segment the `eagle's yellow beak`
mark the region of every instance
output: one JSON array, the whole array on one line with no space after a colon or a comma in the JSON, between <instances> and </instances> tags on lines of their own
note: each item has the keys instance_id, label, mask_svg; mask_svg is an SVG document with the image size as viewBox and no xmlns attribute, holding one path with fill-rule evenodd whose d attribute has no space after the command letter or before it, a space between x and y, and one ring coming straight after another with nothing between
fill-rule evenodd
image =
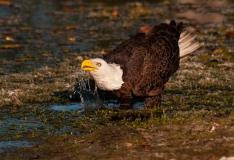
<instances>
[{"instance_id":1,"label":"eagle's yellow beak","mask_svg":"<svg viewBox=\"0 0 234 160\"><path fill-rule=\"evenodd\" d=\"M84 60L81 65L81 69L85 71L93 71L98 69L92 62L91 60Z\"/></svg>"}]
</instances>

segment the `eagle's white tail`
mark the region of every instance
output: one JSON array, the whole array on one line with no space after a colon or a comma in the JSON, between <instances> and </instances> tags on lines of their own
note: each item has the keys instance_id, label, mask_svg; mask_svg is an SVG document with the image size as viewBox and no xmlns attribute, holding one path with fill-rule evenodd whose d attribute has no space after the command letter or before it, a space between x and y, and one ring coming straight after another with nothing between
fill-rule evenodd
<instances>
[{"instance_id":1,"label":"eagle's white tail","mask_svg":"<svg viewBox=\"0 0 234 160\"><path fill-rule=\"evenodd\" d=\"M194 51L200 47L200 44L199 43L194 41L194 40L196 37L196 35L192 36L191 34L186 32L185 30L183 33L181 33L179 41L180 54L180 58L182 58Z\"/></svg>"}]
</instances>

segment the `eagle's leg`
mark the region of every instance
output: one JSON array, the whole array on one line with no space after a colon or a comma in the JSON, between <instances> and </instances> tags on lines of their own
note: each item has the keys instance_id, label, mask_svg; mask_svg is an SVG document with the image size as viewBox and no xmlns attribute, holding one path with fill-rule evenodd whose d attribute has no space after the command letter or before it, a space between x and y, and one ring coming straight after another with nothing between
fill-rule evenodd
<instances>
[{"instance_id":1,"label":"eagle's leg","mask_svg":"<svg viewBox=\"0 0 234 160\"><path fill-rule=\"evenodd\" d=\"M128 98L121 99L119 100L120 104L120 109L131 109L133 106L133 101L132 97L130 97Z\"/></svg>"},{"instance_id":2,"label":"eagle's leg","mask_svg":"<svg viewBox=\"0 0 234 160\"><path fill-rule=\"evenodd\" d=\"M132 109L133 105L133 100L132 93L130 87L126 84L128 83L124 83L121 88L121 89L118 90L114 92L115 96L118 100L120 104L120 109Z\"/></svg>"},{"instance_id":3,"label":"eagle's leg","mask_svg":"<svg viewBox=\"0 0 234 160\"><path fill-rule=\"evenodd\" d=\"M152 108L156 106L160 106L161 104L161 100L162 96L163 95L159 94L158 95L150 97L145 98L145 107L148 108Z\"/></svg>"}]
</instances>

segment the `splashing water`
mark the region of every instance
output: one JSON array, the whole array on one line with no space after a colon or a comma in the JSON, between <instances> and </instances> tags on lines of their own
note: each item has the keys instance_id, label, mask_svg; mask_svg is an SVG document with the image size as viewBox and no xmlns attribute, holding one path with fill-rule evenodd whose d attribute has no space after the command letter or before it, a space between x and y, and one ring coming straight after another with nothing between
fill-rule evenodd
<instances>
[{"instance_id":1,"label":"splashing water","mask_svg":"<svg viewBox=\"0 0 234 160\"><path fill-rule=\"evenodd\" d=\"M84 105L84 111L94 111L99 109L104 106L100 98L99 97L97 89L97 85L95 84L93 90L90 84L90 80L85 76L88 74L83 71L81 71L77 73L80 74L82 78L79 81L78 85L75 86L75 89L73 93L74 94L78 93L80 96L81 101Z\"/></svg>"}]
</instances>

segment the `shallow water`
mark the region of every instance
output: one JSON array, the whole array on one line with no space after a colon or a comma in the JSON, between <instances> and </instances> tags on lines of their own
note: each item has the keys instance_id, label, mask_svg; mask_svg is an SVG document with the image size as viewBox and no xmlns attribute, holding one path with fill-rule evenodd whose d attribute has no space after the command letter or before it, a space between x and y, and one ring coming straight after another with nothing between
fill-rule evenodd
<instances>
[{"instance_id":1,"label":"shallow water","mask_svg":"<svg viewBox=\"0 0 234 160\"><path fill-rule=\"evenodd\" d=\"M84 109L84 104L82 103L71 103L73 104L59 105L55 105L45 106L41 108L46 109L57 111L73 111L75 110L80 111L78 110L83 111ZM115 100L109 100L108 102L104 102L104 103L106 106L111 108L112 107L118 108L121 105ZM144 102L136 102L135 104L134 102L133 109L143 109L144 107Z\"/></svg>"},{"instance_id":2,"label":"shallow water","mask_svg":"<svg viewBox=\"0 0 234 160\"><path fill-rule=\"evenodd\" d=\"M37 143L33 142L29 142L25 140L21 141L0 141L0 153L3 153L7 151L8 150L13 150L20 147L31 147L35 144Z\"/></svg>"},{"instance_id":3,"label":"shallow water","mask_svg":"<svg viewBox=\"0 0 234 160\"><path fill-rule=\"evenodd\" d=\"M159 1L147 3L140 3L132 1L114 3L101 1L97 2L93 1L76 1L68 0L59 2L54 0L48 1L44 0L38 1L26 1L24 0L20 1L12 2L12 6L4 5L0 6L2 11L0 15L0 29L2 38L0 48L1 70L8 72L32 71L39 67L52 65L59 61L66 59L74 58L78 55L89 55L91 53L105 52L109 49L114 47L130 35L136 33L142 25L150 25L175 19L190 23L210 23L218 25L225 24L231 24L230 19L226 17L232 9L233 3L227 0L205 1L183 0L174 2L175 4L165 1ZM133 8L131 12L128 11L128 6ZM116 16L113 12L117 11Z\"/></svg>"},{"instance_id":4,"label":"shallow water","mask_svg":"<svg viewBox=\"0 0 234 160\"><path fill-rule=\"evenodd\" d=\"M62 110L66 111L81 110L83 109L83 104L81 103L76 103L78 104L74 104L62 105L53 105L45 107L43 107L43 108L51 110L60 111L64 111Z\"/></svg>"}]
</instances>

